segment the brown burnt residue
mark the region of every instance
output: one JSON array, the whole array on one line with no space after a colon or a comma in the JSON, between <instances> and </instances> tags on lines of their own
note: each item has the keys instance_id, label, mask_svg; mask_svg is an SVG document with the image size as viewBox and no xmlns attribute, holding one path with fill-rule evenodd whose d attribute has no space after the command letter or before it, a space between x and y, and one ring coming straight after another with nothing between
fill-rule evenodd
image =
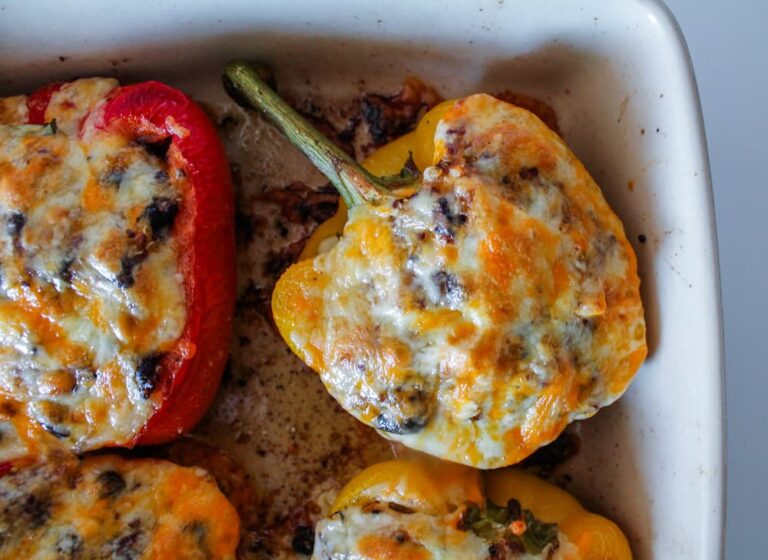
<instances>
[{"instance_id":1,"label":"brown burnt residue","mask_svg":"<svg viewBox=\"0 0 768 560\"><path fill-rule=\"evenodd\" d=\"M579 452L581 445L581 439L575 429L568 429L562 433L551 443L539 449L520 463L520 466L524 467L542 477L547 478L551 477L555 470L574 456Z\"/></svg>"},{"instance_id":2,"label":"brown burnt residue","mask_svg":"<svg viewBox=\"0 0 768 560\"><path fill-rule=\"evenodd\" d=\"M435 90L417 79L411 77L406 80L400 90L396 94L388 96L376 94L364 94L360 100L362 119L365 124L367 133L370 137L369 147L378 147L399 137L413 130L420 119L428 110L442 100Z\"/></svg>"},{"instance_id":3,"label":"brown burnt residue","mask_svg":"<svg viewBox=\"0 0 768 560\"><path fill-rule=\"evenodd\" d=\"M355 141L357 130L361 121L361 117L357 103L353 101L330 107L320 104L311 98L298 99L287 97L287 101L310 123L327 138L351 156L355 157Z\"/></svg>"},{"instance_id":4,"label":"brown burnt residue","mask_svg":"<svg viewBox=\"0 0 768 560\"><path fill-rule=\"evenodd\" d=\"M292 264L296 262L302 251L308 237L305 237L301 239L277 250L269 250L267 259L264 266L264 273L276 281L283 272Z\"/></svg>"},{"instance_id":5,"label":"brown burnt residue","mask_svg":"<svg viewBox=\"0 0 768 560\"><path fill-rule=\"evenodd\" d=\"M318 224L332 217L337 209L339 197L338 193L329 183L320 187L311 188L301 181L294 181L285 188L271 190L265 193L260 199L269 204L274 204L279 208L281 216L288 221L295 224L306 224L310 221Z\"/></svg>"}]
</instances>

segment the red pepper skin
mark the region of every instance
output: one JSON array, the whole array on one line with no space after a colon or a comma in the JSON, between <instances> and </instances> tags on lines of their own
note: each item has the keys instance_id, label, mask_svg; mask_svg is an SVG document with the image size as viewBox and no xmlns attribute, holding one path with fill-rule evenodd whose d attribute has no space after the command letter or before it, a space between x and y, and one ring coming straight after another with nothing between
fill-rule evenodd
<instances>
[{"instance_id":1,"label":"red pepper skin","mask_svg":"<svg viewBox=\"0 0 768 560\"><path fill-rule=\"evenodd\" d=\"M227 158L215 128L201 108L180 91L159 82L151 81L117 88L111 92L95 122L88 117L82 120L105 130L117 132L144 144L170 140L166 158L170 175L179 172L185 174L187 189L182 194L181 209L174 225L174 234L179 244L180 269L184 278L187 320L183 333L175 345L161 360L158 388L153 397L158 400L158 408L141 431L126 446L159 444L172 440L190 429L202 418L214 398L229 355L236 286L234 225L234 200ZM49 99L64 84L53 84L33 92L28 103L30 124L42 124Z\"/></svg>"}]
</instances>

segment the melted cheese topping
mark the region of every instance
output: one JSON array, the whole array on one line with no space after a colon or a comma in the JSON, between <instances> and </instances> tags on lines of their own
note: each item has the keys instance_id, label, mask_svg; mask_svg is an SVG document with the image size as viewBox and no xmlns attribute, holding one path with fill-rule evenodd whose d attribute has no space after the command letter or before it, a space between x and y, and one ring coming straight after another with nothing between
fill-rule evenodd
<instances>
[{"instance_id":1,"label":"melted cheese topping","mask_svg":"<svg viewBox=\"0 0 768 560\"><path fill-rule=\"evenodd\" d=\"M607 205L597 185L561 139L531 113L485 95L473 95L457 103L437 127L435 165L425 171L422 187L415 196L352 208L341 241L309 265L296 265L303 309L308 310L295 324L289 342L320 375L327 388L346 410L394 440L452 461L489 469L514 463L555 438L570 421L590 416L622 395L646 355L645 330L635 256L618 219Z\"/></svg>"},{"instance_id":2,"label":"melted cheese topping","mask_svg":"<svg viewBox=\"0 0 768 560\"><path fill-rule=\"evenodd\" d=\"M0 401L13 402L16 410L76 451L130 442L156 410L160 396L155 393L162 355L171 349L183 331L186 319L184 285L179 265L177 240L173 237L173 220L180 209L183 178L170 177L166 164L139 145L119 135L94 128L85 121L81 136L76 133L88 112L100 110L105 95L118 84L113 80L94 79L69 83L53 96L45 117L62 123L57 133L49 127L0 125ZM13 437L0 441L0 460L17 456L20 452ZM0 433L18 433L0 419Z\"/></svg>"},{"instance_id":3,"label":"melted cheese topping","mask_svg":"<svg viewBox=\"0 0 768 560\"><path fill-rule=\"evenodd\" d=\"M99 456L61 462L56 461L10 473L0 478L0 558L51 559L99 558L132 560L166 558L205 559L234 559L239 536L239 524L236 512L219 490L214 480L202 469L181 467L159 460L127 460L114 456Z\"/></svg>"}]
</instances>

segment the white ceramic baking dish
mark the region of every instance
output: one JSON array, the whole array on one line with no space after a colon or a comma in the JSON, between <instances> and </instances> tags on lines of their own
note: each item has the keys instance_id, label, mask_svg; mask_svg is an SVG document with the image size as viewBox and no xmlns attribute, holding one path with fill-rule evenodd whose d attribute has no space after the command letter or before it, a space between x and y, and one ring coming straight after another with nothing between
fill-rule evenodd
<instances>
[{"instance_id":1,"label":"white ceramic baking dish","mask_svg":"<svg viewBox=\"0 0 768 560\"><path fill-rule=\"evenodd\" d=\"M371 0L182 1L158 0L153 2L81 0L77 1L0 2L0 94L21 93L51 80L112 73L125 81L154 78L168 81L203 99L220 97L218 74L225 62L238 57L268 61L277 71L281 84L300 86L308 83L318 92L351 96L362 88L392 90L410 73L436 86L445 97L510 88L543 99L556 108L565 138L597 180L624 224L639 256L651 355L623 400L581 425L582 450L568 467L572 491L590 507L617 520L628 533L637 558L713 559L722 556L724 499L722 347L713 207L705 142L696 87L684 41L672 16L660 3L649 0L581 0L577 2L519 0L390 2Z\"/></svg>"}]
</instances>

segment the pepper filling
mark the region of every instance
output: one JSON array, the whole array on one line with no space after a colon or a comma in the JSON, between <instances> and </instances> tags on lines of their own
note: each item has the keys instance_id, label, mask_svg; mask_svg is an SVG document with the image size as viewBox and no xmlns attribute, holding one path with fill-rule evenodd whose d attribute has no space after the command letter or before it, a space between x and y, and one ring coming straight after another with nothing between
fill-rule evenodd
<instances>
[{"instance_id":1,"label":"pepper filling","mask_svg":"<svg viewBox=\"0 0 768 560\"><path fill-rule=\"evenodd\" d=\"M484 508L470 502L445 515L438 515L394 502L374 501L358 506L352 506L335 513L318 524L313 559L328 560L336 558L401 558L432 559L523 560L564 558L563 553L572 549L571 545L555 524L540 522L530 511L522 509L516 500L510 500L506 507L498 506L489 501Z\"/></svg>"}]
</instances>

